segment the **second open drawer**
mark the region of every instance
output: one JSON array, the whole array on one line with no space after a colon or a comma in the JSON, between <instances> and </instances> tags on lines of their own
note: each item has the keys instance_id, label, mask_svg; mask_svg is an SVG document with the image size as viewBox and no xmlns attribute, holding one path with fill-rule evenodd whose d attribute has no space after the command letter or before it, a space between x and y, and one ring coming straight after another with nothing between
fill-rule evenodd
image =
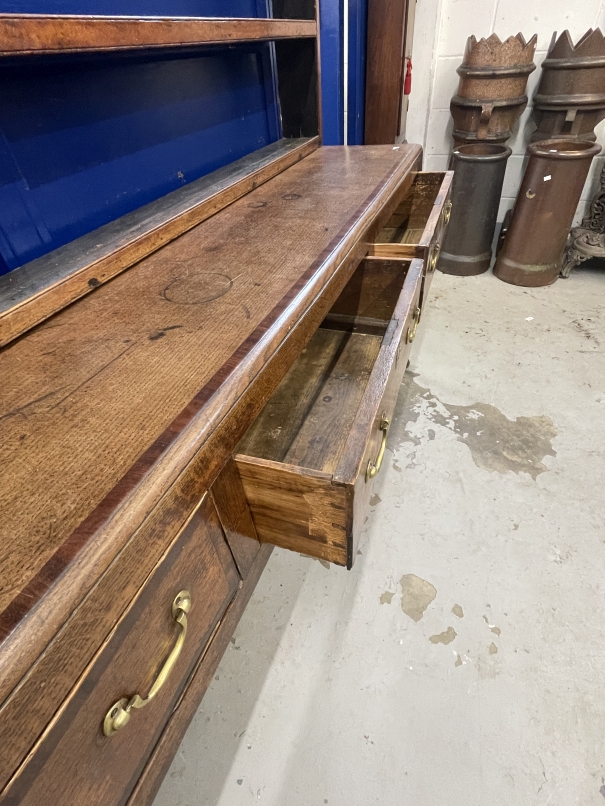
<instances>
[{"instance_id":1,"label":"second open drawer","mask_svg":"<svg viewBox=\"0 0 605 806\"><path fill-rule=\"evenodd\" d=\"M450 217L452 204L450 199L453 170L443 172L418 172L409 190L371 246L369 254L375 258L420 258L424 260L425 275L421 297L422 305L425 302Z\"/></svg>"},{"instance_id":2,"label":"second open drawer","mask_svg":"<svg viewBox=\"0 0 605 806\"><path fill-rule=\"evenodd\" d=\"M320 326L238 446L235 459L260 540L346 566L352 566L372 486L385 454L386 438L408 354L420 317L419 299L423 273L423 261L416 259L409 261L363 261Z\"/></svg>"}]
</instances>

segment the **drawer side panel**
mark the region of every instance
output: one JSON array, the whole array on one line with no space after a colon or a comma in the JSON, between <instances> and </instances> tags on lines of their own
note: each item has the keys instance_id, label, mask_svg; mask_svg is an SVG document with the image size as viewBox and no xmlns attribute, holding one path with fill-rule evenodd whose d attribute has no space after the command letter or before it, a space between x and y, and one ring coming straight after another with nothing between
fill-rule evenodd
<instances>
[{"instance_id":1,"label":"drawer side panel","mask_svg":"<svg viewBox=\"0 0 605 806\"><path fill-rule=\"evenodd\" d=\"M235 459L252 514L259 540L342 565L347 562L347 537L350 527L351 498L345 485L334 485L330 475L274 462L238 455Z\"/></svg>"}]
</instances>

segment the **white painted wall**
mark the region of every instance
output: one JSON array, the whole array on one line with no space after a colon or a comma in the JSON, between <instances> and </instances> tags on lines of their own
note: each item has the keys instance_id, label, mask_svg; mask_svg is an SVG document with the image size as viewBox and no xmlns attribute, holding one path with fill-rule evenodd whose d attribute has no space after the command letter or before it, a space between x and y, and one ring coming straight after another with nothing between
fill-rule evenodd
<instances>
[{"instance_id":1,"label":"white painted wall","mask_svg":"<svg viewBox=\"0 0 605 806\"><path fill-rule=\"evenodd\" d=\"M413 83L407 125L406 140L424 145L424 170L446 170L453 142L451 137L452 125L449 103L458 86L457 66L461 63L467 38L473 34L478 38L488 36L495 31L502 40L521 31L527 40L536 32L538 39L535 61L537 68L529 78L527 92L530 102L520 119L512 138L507 143L514 151L508 162L499 214L499 221L513 204L521 179L525 162L525 150L535 125L531 119L531 100L540 77L540 67L554 31L559 33L568 28L575 42L588 28L600 27L605 33L605 0L470 0L418 0L413 52ZM590 199L598 188L598 178L605 156L600 156L594 160L582 197L576 220L582 217ZM598 141L605 149L605 120L597 128Z\"/></svg>"}]
</instances>

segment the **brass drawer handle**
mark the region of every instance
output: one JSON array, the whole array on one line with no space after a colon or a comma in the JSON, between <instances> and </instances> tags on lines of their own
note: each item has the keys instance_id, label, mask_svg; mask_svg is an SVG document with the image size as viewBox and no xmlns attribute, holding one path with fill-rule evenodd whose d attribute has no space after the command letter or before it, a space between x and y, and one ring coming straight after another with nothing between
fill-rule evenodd
<instances>
[{"instance_id":1,"label":"brass drawer handle","mask_svg":"<svg viewBox=\"0 0 605 806\"><path fill-rule=\"evenodd\" d=\"M409 327L406 333L406 343L411 344L414 340L416 334L418 326L420 320L421 312L420 308L417 306L414 312L413 317L413 326Z\"/></svg>"},{"instance_id":2,"label":"brass drawer handle","mask_svg":"<svg viewBox=\"0 0 605 806\"><path fill-rule=\"evenodd\" d=\"M452 206L452 201L449 199L444 208L443 213L443 222L444 226L448 224L451 216Z\"/></svg>"},{"instance_id":3,"label":"brass drawer handle","mask_svg":"<svg viewBox=\"0 0 605 806\"><path fill-rule=\"evenodd\" d=\"M131 698L122 698L111 707L105 717L103 724L103 733L107 736L111 736L126 726L131 718L131 709L140 709L146 706L158 693L168 678L176 664L184 644L187 631L187 617L192 605L191 594L186 590L182 590L177 595L172 605L172 615L180 628L180 633L174 646L164 663L145 699L136 694Z\"/></svg>"},{"instance_id":4,"label":"brass drawer handle","mask_svg":"<svg viewBox=\"0 0 605 806\"><path fill-rule=\"evenodd\" d=\"M381 417L380 428L382 432L382 438L379 451L375 461L369 460L366 472L366 482L375 477L380 470L385 453L387 436L390 423L384 412Z\"/></svg>"},{"instance_id":5,"label":"brass drawer handle","mask_svg":"<svg viewBox=\"0 0 605 806\"><path fill-rule=\"evenodd\" d=\"M429 272L435 271L439 256L440 252L440 244L436 243L430 260L429 267Z\"/></svg>"}]
</instances>

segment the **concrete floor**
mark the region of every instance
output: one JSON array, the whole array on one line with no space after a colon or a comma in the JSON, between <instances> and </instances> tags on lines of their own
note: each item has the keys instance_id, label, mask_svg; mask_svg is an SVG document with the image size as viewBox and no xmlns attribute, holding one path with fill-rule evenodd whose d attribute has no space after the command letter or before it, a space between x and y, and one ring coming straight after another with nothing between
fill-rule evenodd
<instances>
[{"instance_id":1,"label":"concrete floor","mask_svg":"<svg viewBox=\"0 0 605 806\"><path fill-rule=\"evenodd\" d=\"M605 316L603 312L605 272L581 271L545 290L509 287L490 275L463 279L437 274L390 432L386 467L379 476L359 555L352 572L276 549L153 806L235 806L257 803L273 806L536 806L605 806L605 526Z\"/></svg>"}]
</instances>

